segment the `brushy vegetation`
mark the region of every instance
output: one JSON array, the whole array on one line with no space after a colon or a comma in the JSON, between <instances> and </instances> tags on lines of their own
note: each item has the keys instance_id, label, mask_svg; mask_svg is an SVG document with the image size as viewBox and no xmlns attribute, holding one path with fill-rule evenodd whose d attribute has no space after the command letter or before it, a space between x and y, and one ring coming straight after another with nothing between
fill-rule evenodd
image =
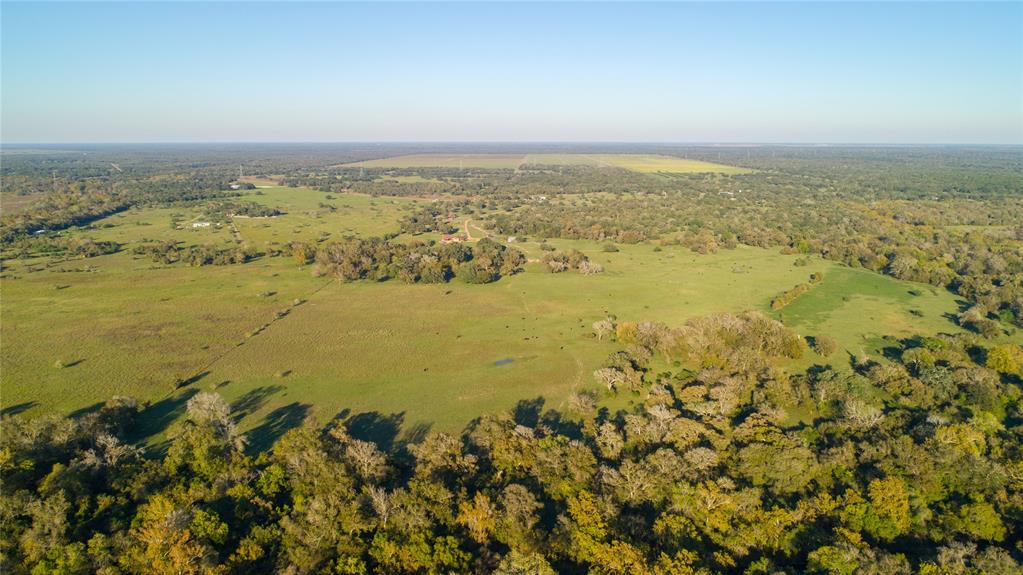
<instances>
[{"instance_id":1,"label":"brushy vegetation","mask_svg":"<svg viewBox=\"0 0 1023 575\"><path fill-rule=\"evenodd\" d=\"M820 274L814 273L810 277L808 282L800 284L774 298L771 302L771 309L776 311L781 309L792 302L797 298L810 290L815 285L824 280Z\"/></svg>"},{"instance_id":2,"label":"brushy vegetation","mask_svg":"<svg viewBox=\"0 0 1023 575\"><path fill-rule=\"evenodd\" d=\"M317 274L330 275L344 281L367 279L378 281L397 278L407 283L444 283L457 276L469 284L486 284L520 271L526 259L522 253L486 238L472 246L457 243L439 246L419 243L414 245L388 242L382 239L356 240L326 243L316 252Z\"/></svg>"}]
</instances>

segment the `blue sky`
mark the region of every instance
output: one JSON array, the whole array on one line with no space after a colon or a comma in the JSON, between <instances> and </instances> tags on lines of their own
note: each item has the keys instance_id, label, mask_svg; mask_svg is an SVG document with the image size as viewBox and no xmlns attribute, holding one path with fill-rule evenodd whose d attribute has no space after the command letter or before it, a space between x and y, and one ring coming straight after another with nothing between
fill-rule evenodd
<instances>
[{"instance_id":1,"label":"blue sky","mask_svg":"<svg viewBox=\"0 0 1023 575\"><path fill-rule=\"evenodd\" d=\"M1 138L5 142L371 141L635 141L694 142L1023 143L1023 4L1019 3L532 3L412 3L0 3L2 22Z\"/></svg>"}]
</instances>

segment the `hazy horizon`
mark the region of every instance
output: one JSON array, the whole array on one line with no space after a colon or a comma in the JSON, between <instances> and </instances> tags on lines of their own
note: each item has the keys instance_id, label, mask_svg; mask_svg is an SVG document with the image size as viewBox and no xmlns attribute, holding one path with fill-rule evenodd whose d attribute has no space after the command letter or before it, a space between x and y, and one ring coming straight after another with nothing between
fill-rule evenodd
<instances>
[{"instance_id":1,"label":"hazy horizon","mask_svg":"<svg viewBox=\"0 0 1023 575\"><path fill-rule=\"evenodd\" d=\"M479 145L502 146L660 146L739 148L774 147L907 147L911 148L946 147L977 147L1008 148L1023 147L1023 143L947 142L922 143L918 142L783 142L645 141L620 141L598 140L589 141L545 140L438 140L434 141L420 140L335 140L285 140L193 141L182 140L178 141L76 141L0 142L0 147L22 148L34 146L46 147L93 146L153 146L254 145L341 145L408 146L466 146Z\"/></svg>"},{"instance_id":2,"label":"hazy horizon","mask_svg":"<svg viewBox=\"0 0 1023 575\"><path fill-rule=\"evenodd\" d=\"M826 3L535 4L189 3L3 3L2 10L2 106L0 138L6 145L113 143L590 143L914 145L1023 145L1023 7L1018 3L922 3L866 4Z\"/></svg>"}]
</instances>

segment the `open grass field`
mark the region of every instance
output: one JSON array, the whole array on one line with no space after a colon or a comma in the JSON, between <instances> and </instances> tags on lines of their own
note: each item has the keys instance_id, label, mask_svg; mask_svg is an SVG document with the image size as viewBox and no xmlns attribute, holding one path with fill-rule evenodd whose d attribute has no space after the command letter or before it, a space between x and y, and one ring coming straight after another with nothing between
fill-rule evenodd
<instances>
[{"instance_id":1,"label":"open grass field","mask_svg":"<svg viewBox=\"0 0 1023 575\"><path fill-rule=\"evenodd\" d=\"M909 337L916 334L929 334L961 331L946 314L955 314L961 306L954 295L947 291L930 285L898 281L863 269L855 269L835 265L825 272L824 281L799 297L774 315L803 335L823 334L835 338L839 344L839 351L829 359L837 363L848 361L851 355L868 355L877 359L886 344L881 337ZM820 362L821 358L807 354L808 364Z\"/></svg>"},{"instance_id":2,"label":"open grass field","mask_svg":"<svg viewBox=\"0 0 1023 575\"><path fill-rule=\"evenodd\" d=\"M257 190L262 194L251 193L243 199L282 209L286 214L272 218L253 218L235 217L234 222L242 238L256 246L271 242L285 243L297 240L307 241L321 237L332 237L336 239L349 235L376 236L399 231L398 222L405 211L414 207L418 201L402 198L375 198L371 196L354 194L332 195L305 188L275 187Z\"/></svg>"},{"instance_id":3,"label":"open grass field","mask_svg":"<svg viewBox=\"0 0 1023 575\"><path fill-rule=\"evenodd\" d=\"M2 378L4 408L25 403L65 411L82 408L115 395L132 395L142 400L156 400L170 391L176 378L187 379L212 360L244 340L248 331L272 318L274 312L316 289L309 275L281 261L234 266L191 268L186 265L161 266L121 253L87 260L73 260L30 274L17 265L8 269L3 286L4 309L0 335L3 339ZM94 271L70 271L89 267Z\"/></svg>"},{"instance_id":4,"label":"open grass field","mask_svg":"<svg viewBox=\"0 0 1023 575\"><path fill-rule=\"evenodd\" d=\"M401 198L378 198L357 194L333 195L311 189L273 186L247 192L236 201L249 201L280 209L284 215L267 218L237 216L230 222L203 228L194 228L191 224L205 220L203 207L133 209L107 218L78 233L98 240L113 241L128 245L146 240L182 241L188 244L215 244L230 243L238 239L258 249L263 249L271 244L285 244L292 241L311 241L325 237L340 238L349 235L376 236L399 231L398 221L405 211L414 208L418 200ZM176 229L171 220L176 216L181 229Z\"/></svg>"},{"instance_id":5,"label":"open grass field","mask_svg":"<svg viewBox=\"0 0 1023 575\"><path fill-rule=\"evenodd\" d=\"M346 166L385 168L464 168L513 169L526 165L598 166L621 168L642 173L713 173L734 174L749 173L748 169L714 163L660 155L640 154L530 154L526 155L490 154L422 154L391 157L354 163Z\"/></svg>"},{"instance_id":6,"label":"open grass field","mask_svg":"<svg viewBox=\"0 0 1023 575\"><path fill-rule=\"evenodd\" d=\"M843 350L830 359L843 365L845 352L878 354L880 333L932 333L959 329L943 316L958 310L954 298L946 292L812 259L810 266L794 267L795 256L749 247L702 256L681 248L632 245L610 254L591 241L550 240L557 248L578 248L606 267L604 275L548 274L531 262L526 272L489 285L407 285L396 282L342 284L312 275L288 258L263 258L244 265L195 268L179 263L167 267L125 252L86 260L13 262L4 270L1 374L5 408L74 411L124 393L155 404L143 435L155 440L195 390L214 388L231 401L258 442L310 415L322 421L339 413L385 419L409 433L428 428L456 430L480 414L510 408L519 400L542 397L549 407L561 406L573 390L595 388L591 373L616 345L591 338L591 323L611 312L623 320L658 320L675 326L696 315L751 309L767 311L771 298L821 271L826 280L781 311L785 321L804 335L825 334L837 338ZM341 194L328 201L320 191L270 187L249 199L284 208L286 215L263 219L234 219L244 240L253 244L313 238L324 232L370 234L394 230L405 204L398 200ZM176 229L169 224L172 210L146 209L125 212L73 233L130 244L143 238L178 239L187 243L232 242L232 229ZM538 243L516 243L532 260L541 256ZM193 383L175 392L174 379L194 379ZM795 365L825 361L810 354ZM320 209L319 202L333 202L338 211ZM274 322L275 312L290 311ZM186 210L185 220L199 215Z\"/></svg>"}]
</instances>

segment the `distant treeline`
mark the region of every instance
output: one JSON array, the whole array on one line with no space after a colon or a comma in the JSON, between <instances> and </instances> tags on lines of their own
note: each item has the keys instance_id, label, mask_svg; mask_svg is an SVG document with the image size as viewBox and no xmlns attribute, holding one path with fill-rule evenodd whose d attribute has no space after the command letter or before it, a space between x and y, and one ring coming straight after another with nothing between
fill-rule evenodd
<instances>
[{"instance_id":1,"label":"distant treeline","mask_svg":"<svg viewBox=\"0 0 1023 575\"><path fill-rule=\"evenodd\" d=\"M11 214L4 214L0 244L7 244L21 237L40 231L54 231L90 223L137 205L173 205L188 204L215 198L237 196L238 192L227 189L226 182L220 179L202 180L190 180L181 176L156 180L117 181L104 178L88 179L72 183L65 183L59 190L47 192L29 209Z\"/></svg>"}]
</instances>

